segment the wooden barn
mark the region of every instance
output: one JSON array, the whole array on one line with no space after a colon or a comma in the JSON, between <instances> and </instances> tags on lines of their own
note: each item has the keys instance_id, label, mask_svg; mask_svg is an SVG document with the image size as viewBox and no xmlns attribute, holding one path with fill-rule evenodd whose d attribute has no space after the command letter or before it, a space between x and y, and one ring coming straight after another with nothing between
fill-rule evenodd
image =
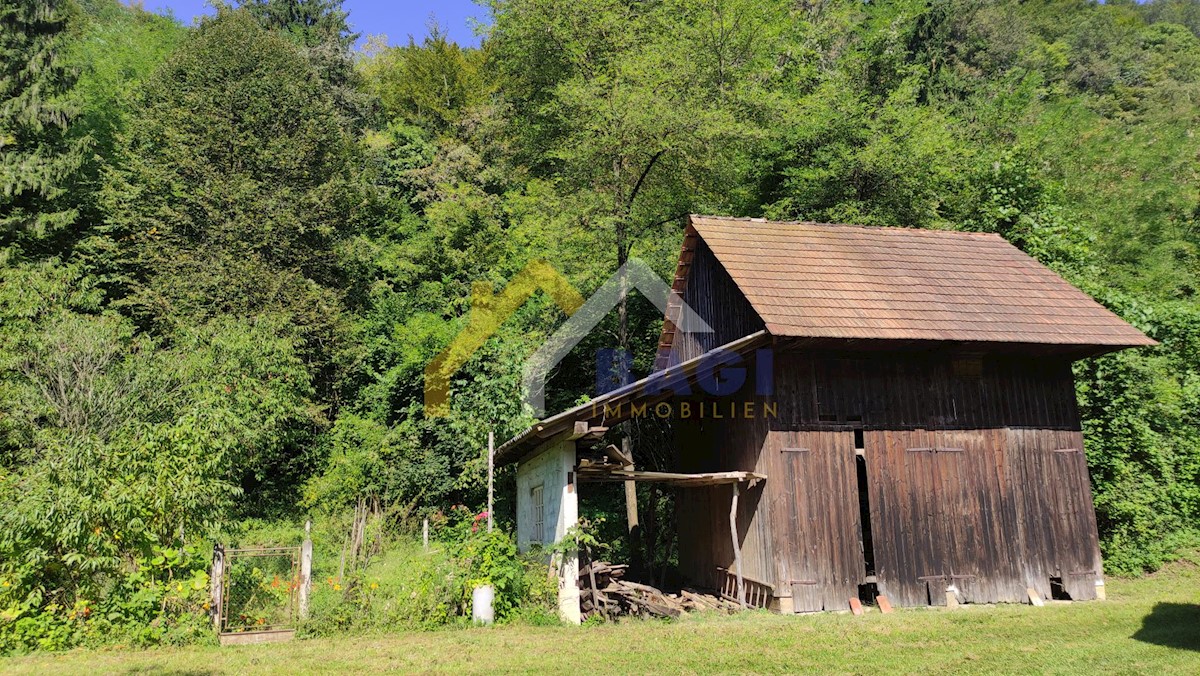
<instances>
[{"instance_id":1,"label":"wooden barn","mask_svg":"<svg viewBox=\"0 0 1200 676\"><path fill-rule=\"evenodd\" d=\"M518 539L522 547L557 541L574 522L589 481L655 481L677 487L679 564L691 581L786 613L846 609L850 599L884 593L897 606L1031 601L1030 597L1092 599L1103 596L1103 578L1092 499L1071 367L1072 361L1154 342L997 235L692 216L684 239L654 375L536 424L498 449L497 463L517 463ZM595 449L607 429L634 416L670 417L674 431L676 467L669 473L641 472L614 446L598 458ZM579 617L573 557L562 559L560 600L564 617ZM685 334L671 321L686 302L713 330Z\"/></svg>"}]
</instances>

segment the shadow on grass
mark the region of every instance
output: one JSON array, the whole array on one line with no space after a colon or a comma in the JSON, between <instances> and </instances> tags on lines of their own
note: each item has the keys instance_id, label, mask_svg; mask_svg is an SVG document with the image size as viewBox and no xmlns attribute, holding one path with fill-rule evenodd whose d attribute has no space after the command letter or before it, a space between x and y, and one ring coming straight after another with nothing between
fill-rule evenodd
<instances>
[{"instance_id":1,"label":"shadow on grass","mask_svg":"<svg viewBox=\"0 0 1200 676\"><path fill-rule=\"evenodd\" d=\"M1157 603L1143 621L1143 625L1131 638L1148 643L1175 648L1200 651L1200 605L1181 603Z\"/></svg>"}]
</instances>

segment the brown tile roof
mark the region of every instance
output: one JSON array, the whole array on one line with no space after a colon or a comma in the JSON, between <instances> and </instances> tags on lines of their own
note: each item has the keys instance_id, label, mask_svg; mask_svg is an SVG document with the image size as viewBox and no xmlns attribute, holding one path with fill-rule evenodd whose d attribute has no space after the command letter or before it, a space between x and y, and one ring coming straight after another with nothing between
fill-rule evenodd
<instances>
[{"instance_id":1,"label":"brown tile roof","mask_svg":"<svg viewBox=\"0 0 1200 676\"><path fill-rule=\"evenodd\" d=\"M957 341L1129 347L1156 344L1151 339L996 234L806 223L692 216L688 233L704 240L775 336L818 338Z\"/></svg>"}]
</instances>

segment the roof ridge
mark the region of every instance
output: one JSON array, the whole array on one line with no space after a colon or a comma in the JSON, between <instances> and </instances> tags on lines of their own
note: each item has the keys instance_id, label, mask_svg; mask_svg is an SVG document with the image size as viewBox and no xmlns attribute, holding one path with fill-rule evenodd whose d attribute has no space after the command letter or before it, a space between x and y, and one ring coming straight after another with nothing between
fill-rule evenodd
<instances>
[{"instance_id":1,"label":"roof ridge","mask_svg":"<svg viewBox=\"0 0 1200 676\"><path fill-rule=\"evenodd\" d=\"M954 341L1078 346L1079 352L1101 353L1109 347L1152 345L1156 343L1039 261L995 233L769 220L756 218L691 215L687 235L697 237L711 253L710 265L719 266L772 334L794 337L822 337Z\"/></svg>"},{"instance_id":2,"label":"roof ridge","mask_svg":"<svg viewBox=\"0 0 1200 676\"><path fill-rule=\"evenodd\" d=\"M697 218L712 221L729 221L770 225L796 225L837 228L844 228L875 231L900 231L939 234L945 234L953 236L983 236L991 238L1005 239L997 233L977 231L925 228L908 226L871 225L846 223L836 223L796 220L775 220L759 217L743 217L697 214L689 214L689 220L694 222Z\"/></svg>"}]
</instances>

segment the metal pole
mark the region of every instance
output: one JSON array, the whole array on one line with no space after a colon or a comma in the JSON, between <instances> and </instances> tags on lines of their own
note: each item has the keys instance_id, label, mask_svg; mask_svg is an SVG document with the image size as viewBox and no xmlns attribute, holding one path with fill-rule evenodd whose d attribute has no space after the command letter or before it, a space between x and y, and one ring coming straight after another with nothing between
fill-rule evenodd
<instances>
[{"instance_id":1,"label":"metal pole","mask_svg":"<svg viewBox=\"0 0 1200 676\"><path fill-rule=\"evenodd\" d=\"M493 528L493 512L494 490L494 431L489 429L488 438L488 497L487 508L488 532L490 533Z\"/></svg>"}]
</instances>

